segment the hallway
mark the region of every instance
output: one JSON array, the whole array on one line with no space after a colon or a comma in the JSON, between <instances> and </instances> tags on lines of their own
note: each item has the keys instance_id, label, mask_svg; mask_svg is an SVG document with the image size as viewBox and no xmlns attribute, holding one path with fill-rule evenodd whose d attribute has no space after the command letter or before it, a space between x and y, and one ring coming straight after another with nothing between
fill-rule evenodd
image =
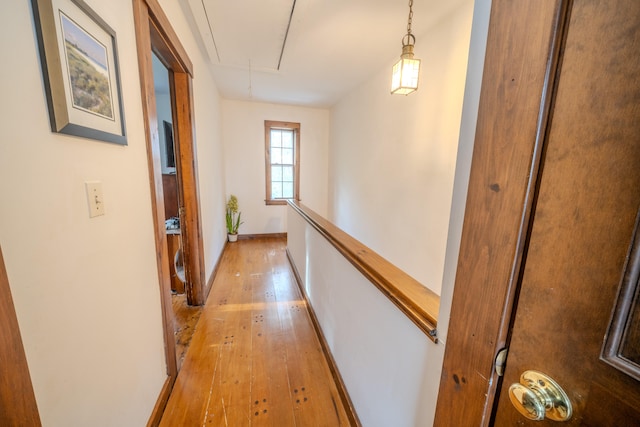
<instances>
[{"instance_id":1,"label":"hallway","mask_svg":"<svg viewBox=\"0 0 640 427\"><path fill-rule=\"evenodd\" d=\"M286 238L265 237L240 241L226 246L221 259L219 269L161 422L161 426L192 426L196 425L229 426L344 426L356 424L350 418L335 383L307 310L307 305L301 294L286 256Z\"/></svg>"}]
</instances>

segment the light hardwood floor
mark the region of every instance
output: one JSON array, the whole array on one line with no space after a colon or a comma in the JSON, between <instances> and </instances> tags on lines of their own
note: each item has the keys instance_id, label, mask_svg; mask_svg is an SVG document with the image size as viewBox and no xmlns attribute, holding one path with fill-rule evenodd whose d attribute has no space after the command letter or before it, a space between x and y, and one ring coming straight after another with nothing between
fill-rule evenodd
<instances>
[{"instance_id":1,"label":"light hardwood floor","mask_svg":"<svg viewBox=\"0 0 640 427\"><path fill-rule=\"evenodd\" d=\"M227 245L210 294L199 321L162 419L161 426L347 426L351 424L312 324L306 304L297 285L286 256L286 238L260 238L247 240Z\"/></svg>"}]
</instances>

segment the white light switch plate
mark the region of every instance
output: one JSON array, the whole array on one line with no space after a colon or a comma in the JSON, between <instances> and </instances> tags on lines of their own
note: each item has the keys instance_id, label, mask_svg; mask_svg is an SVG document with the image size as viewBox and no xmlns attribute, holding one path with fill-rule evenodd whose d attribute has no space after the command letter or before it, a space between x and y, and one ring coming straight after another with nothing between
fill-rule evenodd
<instances>
[{"instance_id":1,"label":"white light switch plate","mask_svg":"<svg viewBox=\"0 0 640 427\"><path fill-rule=\"evenodd\" d=\"M105 214L103 197L102 190L102 186L100 181L87 181L85 183L89 208L89 214L91 218Z\"/></svg>"}]
</instances>

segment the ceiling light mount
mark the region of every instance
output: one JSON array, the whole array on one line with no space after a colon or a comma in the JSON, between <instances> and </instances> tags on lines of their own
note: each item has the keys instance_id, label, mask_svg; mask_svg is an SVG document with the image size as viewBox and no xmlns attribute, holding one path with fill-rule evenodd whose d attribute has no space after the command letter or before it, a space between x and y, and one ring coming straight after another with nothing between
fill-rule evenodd
<instances>
[{"instance_id":1,"label":"ceiling light mount","mask_svg":"<svg viewBox=\"0 0 640 427\"><path fill-rule=\"evenodd\" d=\"M402 53L399 61L393 66L392 73L391 93L396 94L407 95L417 90L418 86L420 63L420 59L414 59L414 47L416 40L415 36L412 34L411 29L413 14L413 0L409 0L409 14L407 28L407 33L402 40Z\"/></svg>"}]
</instances>

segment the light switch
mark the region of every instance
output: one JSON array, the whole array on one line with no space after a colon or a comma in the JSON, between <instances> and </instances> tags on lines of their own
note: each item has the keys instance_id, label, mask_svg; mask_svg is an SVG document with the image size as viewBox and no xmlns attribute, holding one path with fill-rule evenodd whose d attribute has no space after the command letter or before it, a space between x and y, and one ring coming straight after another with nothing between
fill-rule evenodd
<instances>
[{"instance_id":1,"label":"light switch","mask_svg":"<svg viewBox=\"0 0 640 427\"><path fill-rule=\"evenodd\" d=\"M90 218L91 218L105 214L104 207L104 202L103 198L101 182L99 181L89 181L85 182L88 201Z\"/></svg>"}]
</instances>

